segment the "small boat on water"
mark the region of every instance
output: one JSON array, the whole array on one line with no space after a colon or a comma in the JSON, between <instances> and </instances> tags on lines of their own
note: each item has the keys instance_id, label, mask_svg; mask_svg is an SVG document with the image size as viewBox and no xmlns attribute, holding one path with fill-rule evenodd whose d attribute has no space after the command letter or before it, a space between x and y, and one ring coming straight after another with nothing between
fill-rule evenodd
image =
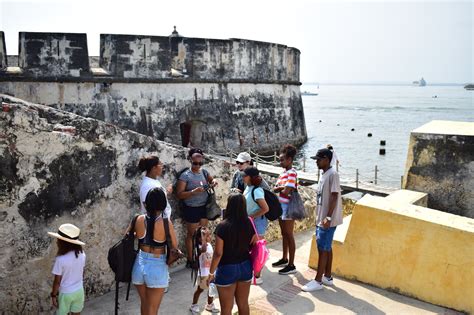
<instances>
[{"instance_id":1,"label":"small boat on water","mask_svg":"<svg viewBox=\"0 0 474 315\"><path fill-rule=\"evenodd\" d=\"M319 94L317 93L310 92L306 91L304 91L300 93L302 94L301 95L312 96L316 96Z\"/></svg>"},{"instance_id":2,"label":"small boat on water","mask_svg":"<svg viewBox=\"0 0 474 315\"><path fill-rule=\"evenodd\" d=\"M415 86L426 86L426 82L423 77L418 81L414 81L411 83Z\"/></svg>"},{"instance_id":3,"label":"small boat on water","mask_svg":"<svg viewBox=\"0 0 474 315\"><path fill-rule=\"evenodd\" d=\"M468 84L463 87L467 90L474 90L474 84Z\"/></svg>"}]
</instances>

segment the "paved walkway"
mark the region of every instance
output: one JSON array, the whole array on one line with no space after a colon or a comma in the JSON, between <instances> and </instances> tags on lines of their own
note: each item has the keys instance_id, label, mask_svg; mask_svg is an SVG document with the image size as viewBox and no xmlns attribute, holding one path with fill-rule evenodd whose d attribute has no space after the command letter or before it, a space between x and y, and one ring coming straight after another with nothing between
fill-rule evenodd
<instances>
[{"instance_id":1,"label":"paved walkway","mask_svg":"<svg viewBox=\"0 0 474 315\"><path fill-rule=\"evenodd\" d=\"M252 314L262 315L273 314L352 314L356 313L361 314L458 314L457 312L360 283L334 278L335 287L327 287L323 290L310 293L302 292L300 287L315 276L315 271L307 267L310 250L312 231L297 233L297 255L295 264L299 272L293 275L284 276L277 274L277 269L271 267L271 263L281 257L281 240L269 244L271 255L263 274L264 283L260 286L252 286L249 299ZM189 307L192 299L193 289L191 282L190 271L179 266L171 274L172 280L169 291L164 297L160 309L160 314L190 314ZM83 314L113 314L114 306L114 291L100 297L87 301ZM126 286L122 286L121 290L119 314L139 314L139 298L134 288L131 289L129 301L125 301ZM205 297L203 293L200 299L201 310L205 304ZM204 310L201 314L210 314ZM218 298L215 302L218 306Z\"/></svg>"}]
</instances>

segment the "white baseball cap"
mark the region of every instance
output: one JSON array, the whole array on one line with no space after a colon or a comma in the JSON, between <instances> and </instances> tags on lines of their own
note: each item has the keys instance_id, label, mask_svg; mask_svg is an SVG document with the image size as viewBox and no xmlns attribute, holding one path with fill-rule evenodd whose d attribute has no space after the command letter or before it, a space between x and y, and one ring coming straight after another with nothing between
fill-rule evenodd
<instances>
[{"instance_id":1,"label":"white baseball cap","mask_svg":"<svg viewBox=\"0 0 474 315\"><path fill-rule=\"evenodd\" d=\"M239 153L236 159L237 162L246 163L244 162L249 162L251 161L251 157L249 153L247 152L242 152L240 153Z\"/></svg>"}]
</instances>

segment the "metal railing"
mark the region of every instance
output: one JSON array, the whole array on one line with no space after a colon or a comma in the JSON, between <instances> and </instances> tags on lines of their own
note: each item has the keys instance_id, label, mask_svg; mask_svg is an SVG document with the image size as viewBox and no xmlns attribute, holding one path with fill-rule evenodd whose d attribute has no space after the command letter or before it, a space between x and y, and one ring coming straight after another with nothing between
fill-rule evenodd
<instances>
[{"instance_id":1,"label":"metal railing","mask_svg":"<svg viewBox=\"0 0 474 315\"><path fill-rule=\"evenodd\" d=\"M377 165L371 170L367 170L362 172L357 168L348 168L337 165L336 169L340 176L342 182L348 184L354 184L356 188L359 188L359 184L370 185L374 185L381 188L386 188L388 189L396 187L399 182L402 189L403 181L403 175L399 178L381 171ZM259 163L260 164L270 165L276 167L280 167L278 152L275 152L271 155L263 155L255 152L250 148L245 152L248 152L252 158L257 168ZM237 157L238 153L243 151L234 152L232 149L225 152L219 152L209 148L207 153L227 158L231 164ZM307 158L303 156L303 158L293 163L294 168L298 171L307 172L306 162ZM398 183L391 187L387 187L380 184L382 182ZM319 183L320 172L317 170L317 178Z\"/></svg>"}]
</instances>

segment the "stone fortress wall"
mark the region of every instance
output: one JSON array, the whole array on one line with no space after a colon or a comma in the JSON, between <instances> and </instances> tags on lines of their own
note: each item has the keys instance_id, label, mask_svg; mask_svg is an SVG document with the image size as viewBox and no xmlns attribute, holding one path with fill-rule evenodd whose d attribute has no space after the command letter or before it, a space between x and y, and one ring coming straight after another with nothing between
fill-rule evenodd
<instances>
[{"instance_id":1,"label":"stone fortress wall","mask_svg":"<svg viewBox=\"0 0 474 315\"><path fill-rule=\"evenodd\" d=\"M7 56L4 41L0 40L0 92L29 101L50 106L86 117L91 117L171 143L187 146L197 146L221 152L228 150L238 151L251 147L261 152L272 151L287 142L298 145L304 143L307 138L299 81L299 50L282 45L241 39L222 40L184 37L175 32L170 36L124 35L102 34L100 40L100 54L97 67L88 53L86 34L20 32L19 37L19 57ZM11 64L17 61L17 67Z\"/></svg>"},{"instance_id":2,"label":"stone fortress wall","mask_svg":"<svg viewBox=\"0 0 474 315\"><path fill-rule=\"evenodd\" d=\"M54 240L47 235L46 231L55 231L63 223L72 223L81 228L81 238L86 244L85 249L87 256L85 279L86 297L91 298L109 291L114 287L113 274L107 262L107 251L123 234L133 214L139 211L138 191L142 176L137 167L140 157L156 153L164 164L163 176L159 180L166 186L174 182L177 171L189 166L186 156L188 149L167 143L94 119L86 118L50 107L31 103L0 94L0 238L0 313L27 314L50 313L52 309L48 298L52 282L51 270L57 248ZM221 207L225 206L234 169L228 162L207 156L205 167L218 181L216 192L217 200ZM184 249L185 227L182 220L172 215L180 248ZM307 200L314 200L314 191L308 187L299 188L309 210L314 213L314 205ZM269 242L279 236L278 222L272 223L267 234ZM306 220L297 223L296 230L302 230L314 225L314 215ZM171 207L176 211L176 200L170 198Z\"/></svg>"}]
</instances>

